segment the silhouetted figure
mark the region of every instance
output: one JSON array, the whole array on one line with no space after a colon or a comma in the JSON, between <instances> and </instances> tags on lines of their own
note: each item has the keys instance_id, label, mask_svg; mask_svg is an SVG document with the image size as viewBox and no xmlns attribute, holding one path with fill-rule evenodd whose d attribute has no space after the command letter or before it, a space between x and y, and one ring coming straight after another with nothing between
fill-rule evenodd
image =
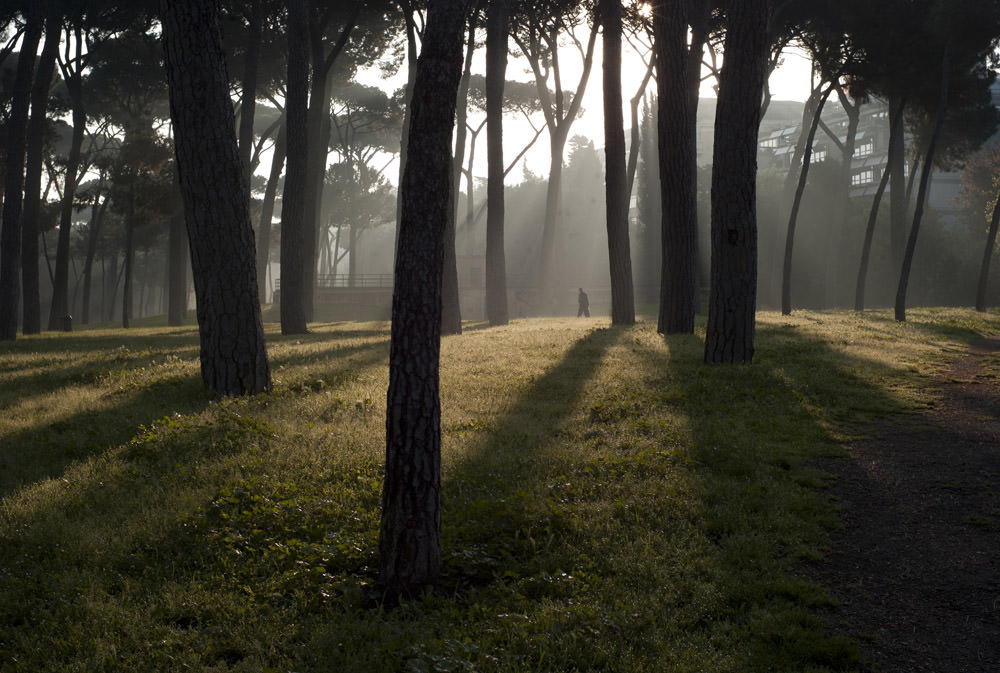
<instances>
[{"instance_id":1,"label":"silhouetted figure","mask_svg":"<svg viewBox=\"0 0 1000 673\"><path fill-rule=\"evenodd\" d=\"M578 301L578 312L577 317L583 316L590 317L589 304L589 300L588 295L584 292L582 288L579 288Z\"/></svg>"}]
</instances>

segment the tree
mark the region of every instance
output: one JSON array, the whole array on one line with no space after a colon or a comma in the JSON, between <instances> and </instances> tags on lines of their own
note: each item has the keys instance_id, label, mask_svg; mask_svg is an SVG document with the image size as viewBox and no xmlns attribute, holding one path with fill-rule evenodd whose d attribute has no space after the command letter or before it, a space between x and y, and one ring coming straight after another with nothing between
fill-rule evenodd
<instances>
[{"instance_id":1,"label":"tree","mask_svg":"<svg viewBox=\"0 0 1000 673\"><path fill-rule=\"evenodd\" d=\"M461 73L465 0L430 0L425 37L416 69L410 115L408 155L400 188L401 216L398 236L392 316L389 386L387 394L386 472L383 491L379 549L379 578L390 596L411 595L434 582L440 570L441 519L439 361L440 343L440 300L444 234L451 186L451 147L457 89Z\"/></svg>"},{"instance_id":2,"label":"tree","mask_svg":"<svg viewBox=\"0 0 1000 673\"><path fill-rule=\"evenodd\" d=\"M20 293L20 260L22 236L21 221L23 203L25 140L29 114L31 86L34 77L35 53L42 34L44 19L39 3L32 3L27 14L27 22L14 83L8 127L6 154L6 172L0 241L0 340L15 340L17 331Z\"/></svg>"},{"instance_id":3,"label":"tree","mask_svg":"<svg viewBox=\"0 0 1000 673\"><path fill-rule=\"evenodd\" d=\"M707 363L751 362L754 352L757 238L756 195L757 143L768 48L767 31L770 14L770 0L745 0L731 5L727 19L726 56L720 77L712 174L711 281L705 353Z\"/></svg>"},{"instance_id":4,"label":"tree","mask_svg":"<svg viewBox=\"0 0 1000 673\"><path fill-rule=\"evenodd\" d=\"M191 248L201 348L201 372L206 386L217 395L254 394L270 390L271 383L257 291L253 234L248 211L249 194L237 145L234 114L228 92L228 80L222 50L218 0L162 0L163 40L178 169Z\"/></svg>"},{"instance_id":5,"label":"tree","mask_svg":"<svg viewBox=\"0 0 1000 673\"><path fill-rule=\"evenodd\" d=\"M603 72L606 190L606 219L611 279L612 309L612 324L629 325L635 322L634 298L628 225L628 204L624 129L622 106L621 67L622 34L623 28L621 0L600 0L598 8L603 32Z\"/></svg>"},{"instance_id":6,"label":"tree","mask_svg":"<svg viewBox=\"0 0 1000 673\"><path fill-rule=\"evenodd\" d=\"M504 197L504 164L502 136L504 88L508 54L508 30L509 0L490 0L487 11L486 66L487 160L488 166L486 244L486 304L487 318L492 326L508 324L508 315L504 229L505 208ZM472 192L470 187L468 198L472 199Z\"/></svg>"}]
</instances>

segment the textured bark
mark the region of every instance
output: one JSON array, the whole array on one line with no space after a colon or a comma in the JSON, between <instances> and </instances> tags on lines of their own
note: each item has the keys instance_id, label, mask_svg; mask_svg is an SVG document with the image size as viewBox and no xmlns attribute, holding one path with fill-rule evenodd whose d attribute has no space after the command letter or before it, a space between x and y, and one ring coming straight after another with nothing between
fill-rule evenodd
<instances>
[{"instance_id":1,"label":"textured bark","mask_svg":"<svg viewBox=\"0 0 1000 673\"><path fill-rule=\"evenodd\" d=\"M41 332L41 319L39 273L39 248L41 201L41 181L43 169L45 133L47 122L47 110L58 47L61 36L61 23L59 15L51 14L46 20L44 44L39 58L31 93L31 115L28 121L24 185L24 209L22 215L21 269L22 277L23 317L22 330L24 334L37 334Z\"/></svg>"},{"instance_id":2,"label":"textured bark","mask_svg":"<svg viewBox=\"0 0 1000 673\"><path fill-rule=\"evenodd\" d=\"M936 115L935 124L923 163L915 210L904 253L895 302L895 319L900 322L905 321L906 297L908 282L930 179L936 147L947 106L949 81L950 53L950 44L945 44L941 67L942 69L938 109Z\"/></svg>"},{"instance_id":3,"label":"textured bark","mask_svg":"<svg viewBox=\"0 0 1000 673\"><path fill-rule=\"evenodd\" d=\"M988 233L981 264L978 282L975 307L977 311L982 312L986 310L986 296L990 265L996 242L998 230L1000 227L1000 196L999 194L993 208L990 227Z\"/></svg>"},{"instance_id":4,"label":"textured bark","mask_svg":"<svg viewBox=\"0 0 1000 673\"><path fill-rule=\"evenodd\" d=\"M305 229L305 189L308 165L308 140L307 127L309 59L308 34L308 12L306 0L288 0L288 66L286 101L286 172L282 201L280 263L281 283L280 318L282 334L305 334L307 330L304 289L306 280L307 251Z\"/></svg>"},{"instance_id":5,"label":"textured bark","mask_svg":"<svg viewBox=\"0 0 1000 673\"><path fill-rule=\"evenodd\" d=\"M272 222L276 197L278 182L285 164L286 156L287 135L286 120L282 117L275 143L268 179L262 204L261 214L256 238L257 244L257 260L258 292L262 301L266 301L267 293L267 274L269 269Z\"/></svg>"},{"instance_id":6,"label":"textured bark","mask_svg":"<svg viewBox=\"0 0 1000 673\"><path fill-rule=\"evenodd\" d=\"M654 48L657 67L658 102L657 107L658 146L661 207L661 280L658 331L662 333L693 333L697 301L697 277L696 273L697 239L696 152L692 101L688 94L688 61L687 44L688 24L683 3L661 1L654 13Z\"/></svg>"},{"instance_id":7,"label":"textured bark","mask_svg":"<svg viewBox=\"0 0 1000 673\"><path fill-rule=\"evenodd\" d=\"M35 54L41 37L43 22L40 5L35 4L29 13L16 73L9 114L6 153L6 170L0 241L0 340L15 340L17 331L21 289L20 281L21 219L23 204L25 141L29 114L31 85L34 76Z\"/></svg>"},{"instance_id":8,"label":"textured bark","mask_svg":"<svg viewBox=\"0 0 1000 673\"><path fill-rule=\"evenodd\" d=\"M491 0L488 7L486 49L486 97L487 133L487 205L485 283L487 318L492 326L505 325L509 320L506 273L504 224L505 220L503 133L503 95L508 55L508 22L509 0Z\"/></svg>"},{"instance_id":9,"label":"textured bark","mask_svg":"<svg viewBox=\"0 0 1000 673\"><path fill-rule=\"evenodd\" d=\"M761 103L768 52L767 27L770 14L769 0L746 0L732 5L729 14L725 51L727 55L720 76L712 177L712 263L708 321L706 333L705 361L710 363L733 362L751 362L754 353L755 305L757 285L757 240L756 195L757 144L761 110Z\"/></svg>"},{"instance_id":10,"label":"textured bark","mask_svg":"<svg viewBox=\"0 0 1000 673\"><path fill-rule=\"evenodd\" d=\"M793 249L797 218L809 171L814 141L824 105L833 88L832 83L825 88L814 110L805 144L802 164L787 226L783 263L782 288L782 315L790 315L792 309L791 304L791 285Z\"/></svg>"},{"instance_id":11,"label":"textured bark","mask_svg":"<svg viewBox=\"0 0 1000 673\"><path fill-rule=\"evenodd\" d=\"M630 325L635 323L634 297L628 224L628 208L626 160L621 79L622 7L621 0L600 0L599 9L603 31L603 77L606 172L606 225L608 241L612 306L612 324Z\"/></svg>"},{"instance_id":12,"label":"textured bark","mask_svg":"<svg viewBox=\"0 0 1000 673\"><path fill-rule=\"evenodd\" d=\"M901 268L906 239L906 219L908 199L906 193L906 181L904 173L905 151L903 113L905 106L905 100L898 96L889 96L890 133L887 160L887 167L890 172L889 190L890 194L890 245L893 270Z\"/></svg>"},{"instance_id":13,"label":"textured bark","mask_svg":"<svg viewBox=\"0 0 1000 673\"><path fill-rule=\"evenodd\" d=\"M440 570L441 503L439 367L440 335L440 300L444 234L451 186L451 145L457 89L461 73L464 2L460 0L430 0L425 37L413 89L408 158L401 185L401 217L395 268L386 428L386 465L379 547L380 580L389 596L413 595L434 582Z\"/></svg>"},{"instance_id":14,"label":"textured bark","mask_svg":"<svg viewBox=\"0 0 1000 673\"><path fill-rule=\"evenodd\" d=\"M179 178L190 242L200 339L202 377L207 387L217 395L254 394L270 390L271 384L257 291L253 232L249 215L249 191L239 156L218 18L218 0L165 0L161 3L165 60Z\"/></svg>"}]
</instances>

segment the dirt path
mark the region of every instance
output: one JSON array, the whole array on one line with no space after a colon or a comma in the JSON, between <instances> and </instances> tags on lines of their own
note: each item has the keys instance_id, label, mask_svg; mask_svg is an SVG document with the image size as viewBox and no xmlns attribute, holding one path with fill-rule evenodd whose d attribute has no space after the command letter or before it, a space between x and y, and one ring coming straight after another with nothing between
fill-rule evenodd
<instances>
[{"instance_id":1,"label":"dirt path","mask_svg":"<svg viewBox=\"0 0 1000 673\"><path fill-rule=\"evenodd\" d=\"M873 671L885 673L979 673L1000 672L1000 383L995 362L989 357L1000 350L1000 337L978 341L936 380L932 391L938 401L932 409L914 415L906 424L881 426L867 439L849 445L850 460L833 460L823 466L838 477L829 493L842 508L843 529L834 536L832 555L815 570L819 581L829 587L842 604L830 614L836 628L860 643Z\"/></svg>"}]
</instances>

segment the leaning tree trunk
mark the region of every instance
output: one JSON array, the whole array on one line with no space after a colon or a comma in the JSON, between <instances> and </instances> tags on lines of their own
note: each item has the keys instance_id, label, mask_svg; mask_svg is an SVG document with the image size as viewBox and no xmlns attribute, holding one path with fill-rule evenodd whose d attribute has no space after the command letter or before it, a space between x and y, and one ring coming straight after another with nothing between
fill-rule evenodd
<instances>
[{"instance_id":1,"label":"leaning tree trunk","mask_svg":"<svg viewBox=\"0 0 1000 673\"><path fill-rule=\"evenodd\" d=\"M802 167L800 172L787 226L783 262L782 287L782 315L791 315L791 291L792 257L797 218L806 184L810 166L814 140L825 102L835 85L831 83L824 90L816 106L806 140L804 150Z\"/></svg>"},{"instance_id":2,"label":"leaning tree trunk","mask_svg":"<svg viewBox=\"0 0 1000 673\"><path fill-rule=\"evenodd\" d=\"M248 184L251 178L251 156L253 143L257 79L260 46L262 38L263 22L261 7L261 0L251 0L248 18L248 43L245 55L244 71L242 77L242 90L240 104L239 148L242 167Z\"/></svg>"},{"instance_id":3,"label":"leaning tree trunk","mask_svg":"<svg viewBox=\"0 0 1000 673\"><path fill-rule=\"evenodd\" d=\"M487 151L488 177L487 182L486 267L485 289L487 318L492 326L505 325L509 322L505 253L505 238L504 163L502 139L503 95L508 55L508 24L509 0L491 0L488 7L486 49L486 79Z\"/></svg>"},{"instance_id":4,"label":"leaning tree trunk","mask_svg":"<svg viewBox=\"0 0 1000 673\"><path fill-rule=\"evenodd\" d=\"M908 200L907 196L905 172L905 146L903 112L905 108L905 100L898 96L889 96L890 129L887 164L890 174L890 246L893 271L901 268L906 242L906 220Z\"/></svg>"},{"instance_id":5,"label":"leaning tree trunk","mask_svg":"<svg viewBox=\"0 0 1000 673\"><path fill-rule=\"evenodd\" d=\"M657 126L661 212L660 260L661 264L658 331L662 333L693 333L697 299L696 253L697 249L697 207L694 135L689 132L691 117L691 99L680 92L687 92L687 38L688 28L683 3L661 0L654 14L654 44L657 66Z\"/></svg>"},{"instance_id":6,"label":"leaning tree trunk","mask_svg":"<svg viewBox=\"0 0 1000 673\"><path fill-rule=\"evenodd\" d=\"M986 310L986 297L988 280L990 265L994 250L998 231L998 227L1000 227L1000 194L998 194L992 213L991 222L985 246L982 260L977 288L976 301L975 307L977 311L982 312Z\"/></svg>"},{"instance_id":7,"label":"leaning tree trunk","mask_svg":"<svg viewBox=\"0 0 1000 673\"><path fill-rule=\"evenodd\" d=\"M278 182L286 160L287 131L285 119L282 119L277 134L267 183L262 204L261 213L256 237L257 249L257 264L258 292L262 301L266 301L267 281L270 259L270 247L272 224Z\"/></svg>"},{"instance_id":8,"label":"leaning tree trunk","mask_svg":"<svg viewBox=\"0 0 1000 673\"><path fill-rule=\"evenodd\" d=\"M253 232L249 214L249 191L240 160L221 38L218 0L165 0L161 1L165 59L179 177L190 241L201 349L201 372L206 386L217 395L254 394L270 390L271 383L257 290Z\"/></svg>"},{"instance_id":9,"label":"leaning tree trunk","mask_svg":"<svg viewBox=\"0 0 1000 673\"><path fill-rule=\"evenodd\" d=\"M621 74L622 8L621 0L601 0L599 6L603 31L603 74L605 147L606 161L606 224L608 240L612 306L612 325L630 325L635 323L634 297L628 225L628 207L625 138L623 124Z\"/></svg>"},{"instance_id":10,"label":"leaning tree trunk","mask_svg":"<svg viewBox=\"0 0 1000 673\"><path fill-rule=\"evenodd\" d=\"M42 34L43 20L40 5L36 3L31 6L20 52L22 56L19 60L14 82L7 127L6 170L0 241L0 340L16 340L21 289L20 255L22 238L21 219L23 204L25 140L28 121L35 62L34 56Z\"/></svg>"},{"instance_id":11,"label":"leaning tree trunk","mask_svg":"<svg viewBox=\"0 0 1000 673\"><path fill-rule=\"evenodd\" d=\"M286 168L282 204L280 261L281 271L280 319L282 334L303 334L307 332L305 293L307 254L305 224L306 183L308 168L308 137L307 130L308 108L309 48L308 8L306 0L288 0L288 71L286 89Z\"/></svg>"},{"instance_id":12,"label":"leaning tree trunk","mask_svg":"<svg viewBox=\"0 0 1000 673\"><path fill-rule=\"evenodd\" d=\"M440 301L444 232L450 200L452 136L457 88L461 73L464 0L431 0L422 51L418 61L412 101L408 156L400 189L402 208L395 267L386 430L386 462L379 546L379 579L390 596L413 595L433 583L439 574L441 549L440 406L439 395Z\"/></svg>"},{"instance_id":13,"label":"leaning tree trunk","mask_svg":"<svg viewBox=\"0 0 1000 673\"><path fill-rule=\"evenodd\" d=\"M930 175L932 171L934 154L947 107L950 59L950 43L946 43L942 60L942 68L939 103L934 128L923 163L914 216L904 253L895 302L895 319L900 322L905 321L906 297L908 282L927 193Z\"/></svg>"},{"instance_id":14,"label":"leaning tree trunk","mask_svg":"<svg viewBox=\"0 0 1000 673\"><path fill-rule=\"evenodd\" d=\"M50 14L46 22L44 44L38 62L31 93L31 116L28 122L24 192L24 210L22 216L21 260L23 289L23 322L22 329L24 334L37 334L41 332L41 318L39 272L39 247L41 203L41 181L43 168L45 132L47 121L47 107L61 33L61 18L56 14Z\"/></svg>"},{"instance_id":15,"label":"leaning tree trunk","mask_svg":"<svg viewBox=\"0 0 1000 673\"><path fill-rule=\"evenodd\" d=\"M768 54L767 30L770 13L770 0L745 0L734 4L730 10L725 48L727 55L720 77L712 176L712 260L708 323L706 331L705 361L709 363L734 362L751 362L754 353L755 303L757 287L757 241L756 196L757 145L761 108L761 102Z\"/></svg>"}]
</instances>

